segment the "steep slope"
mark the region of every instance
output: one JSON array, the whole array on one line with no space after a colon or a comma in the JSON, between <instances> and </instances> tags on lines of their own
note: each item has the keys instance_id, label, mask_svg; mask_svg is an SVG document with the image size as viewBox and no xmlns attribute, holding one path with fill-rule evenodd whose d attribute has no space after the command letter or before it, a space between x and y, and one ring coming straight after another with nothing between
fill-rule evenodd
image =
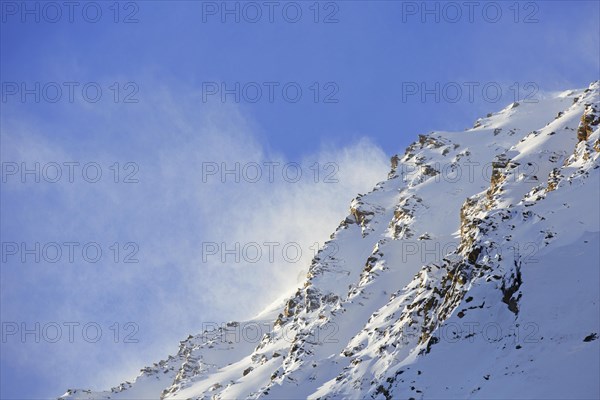
<instances>
[{"instance_id":1,"label":"steep slope","mask_svg":"<svg viewBox=\"0 0 600 400\"><path fill-rule=\"evenodd\" d=\"M181 341L179 354L143 370L137 379L106 392L70 390L62 397L70 399L191 398L500 398L599 398L600 390L598 381L600 354L599 342L600 154L599 82L594 83L588 89L563 92L533 103L517 103L477 121L474 128L455 133L435 132L421 136L400 156L393 156L389 178L352 202L349 214L312 262L304 285L282 304L276 304L251 321L231 324ZM258 331L260 338L249 340L248 329Z\"/></svg>"}]
</instances>

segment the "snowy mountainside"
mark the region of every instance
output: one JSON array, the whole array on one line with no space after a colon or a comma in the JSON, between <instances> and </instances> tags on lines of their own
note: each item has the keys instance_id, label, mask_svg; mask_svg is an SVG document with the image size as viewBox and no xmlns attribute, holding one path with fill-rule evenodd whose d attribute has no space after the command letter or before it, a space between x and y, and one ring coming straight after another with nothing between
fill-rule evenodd
<instances>
[{"instance_id":1,"label":"snowy mountainside","mask_svg":"<svg viewBox=\"0 0 600 400\"><path fill-rule=\"evenodd\" d=\"M61 399L343 398L600 398L600 304L600 82L593 82L589 88L558 93L533 103L516 103L476 121L475 126L463 132L434 132L421 136L401 155L394 156L388 179L352 201L349 213L313 260L303 286L250 321L228 323L180 342L179 353L142 370L135 380L101 392L70 388ZM247 328L258 333L255 341L239 333Z\"/></svg>"}]
</instances>

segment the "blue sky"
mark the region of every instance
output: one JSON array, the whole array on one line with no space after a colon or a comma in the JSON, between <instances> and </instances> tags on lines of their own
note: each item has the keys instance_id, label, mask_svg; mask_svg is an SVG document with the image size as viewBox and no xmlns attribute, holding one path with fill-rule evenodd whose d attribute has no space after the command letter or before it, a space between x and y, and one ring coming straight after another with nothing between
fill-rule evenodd
<instances>
[{"instance_id":1,"label":"blue sky","mask_svg":"<svg viewBox=\"0 0 600 400\"><path fill-rule=\"evenodd\" d=\"M221 7L236 8L236 2L154 1L91 3L82 15L83 1L70 22L66 8L56 23L54 10L34 1L26 6L39 9L39 23L34 14L22 16L21 2L2 1L1 50L2 111L0 120L3 172L9 163L46 166L68 162L96 163L104 174L98 182L90 183L77 174L72 183L63 176L58 183L22 181L19 175L7 175L1 186L2 243L98 243L105 255L93 264L77 256L72 264L63 257L56 264L8 255L1 268L1 308L4 326L62 326L63 337L52 344L45 336L36 344L33 336L10 335L1 344L1 398L45 398L60 395L69 387L104 388L136 375L138 369L177 350L177 341L199 330L203 322L218 322L248 317L293 288L308 265L312 243L325 241L346 213L350 199L386 177L389 156L402 151L418 134L436 130L460 130L472 126L475 119L515 101L515 89L541 97L545 92L585 86L600 76L600 9L597 1L479 2L470 19L462 2L427 2L434 14L423 14L423 2L276 2L272 23L263 2L240 3L239 23L231 13L222 21ZM298 242L304 250L302 261L219 262L218 257L202 260L202 242ZM279 176L272 182L203 181L202 165L207 162L227 165L276 162L301 164L304 178L293 184ZM76 329L73 344L66 338L68 322L99 324L103 339L91 344ZM240 100L207 91L223 84L230 90L240 84ZM85 100L81 87L101 88L103 96L95 103ZM135 323L137 344L123 341L127 321ZM31 93L21 99L21 84L33 89L40 82L40 102ZM335 182L322 182L327 163L335 165ZM433 93L422 98L420 89L438 86L441 94L438 102ZM482 87L503 90L497 101L485 96ZM123 257L134 249L138 263L123 263ZM74 101L69 101L65 82L74 82ZM63 88L62 97L52 104L54 85ZM317 161L321 175L316 183L310 167ZM258 5L263 15L255 21L252 7ZM96 23L89 22L98 8L103 14ZM291 100L297 87L303 92L297 103ZM129 173L138 182L122 182ZM457 4L462 14L453 23ZM297 8L303 15L293 24ZM272 102L268 95L268 87L274 87ZM120 250L115 263L114 242ZM468 95L469 84L474 88L472 100ZM115 161L120 174L115 184ZM256 102L256 86L263 90ZM114 331L121 333L115 344Z\"/></svg>"}]
</instances>

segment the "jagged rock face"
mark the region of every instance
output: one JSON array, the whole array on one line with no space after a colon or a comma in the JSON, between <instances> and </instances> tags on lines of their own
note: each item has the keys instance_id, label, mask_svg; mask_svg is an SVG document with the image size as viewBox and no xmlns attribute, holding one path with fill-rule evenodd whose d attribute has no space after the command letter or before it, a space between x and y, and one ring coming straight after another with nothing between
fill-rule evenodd
<instances>
[{"instance_id":1,"label":"jagged rock face","mask_svg":"<svg viewBox=\"0 0 600 400\"><path fill-rule=\"evenodd\" d=\"M584 141L588 140L590 136L593 132L593 129L600 124L600 114L598 109L598 105L594 104L586 104L586 107L584 113L581 118L581 121L578 127L578 137L579 141Z\"/></svg>"},{"instance_id":2,"label":"jagged rock face","mask_svg":"<svg viewBox=\"0 0 600 400\"><path fill-rule=\"evenodd\" d=\"M421 134L402 156L394 156L387 181L378 183L372 192L355 198L350 207L350 213L311 263L305 284L279 306L262 314L260 319L237 323L184 340L177 355L143 370L135 382L123 384L108 392L70 391L63 396L70 399L127 398L201 399L254 398L599 398L599 331L600 165L599 82L593 83L588 89L564 92L535 103L517 103L477 121L474 128L463 132ZM250 323L268 327L257 341L231 340L233 332Z\"/></svg>"}]
</instances>

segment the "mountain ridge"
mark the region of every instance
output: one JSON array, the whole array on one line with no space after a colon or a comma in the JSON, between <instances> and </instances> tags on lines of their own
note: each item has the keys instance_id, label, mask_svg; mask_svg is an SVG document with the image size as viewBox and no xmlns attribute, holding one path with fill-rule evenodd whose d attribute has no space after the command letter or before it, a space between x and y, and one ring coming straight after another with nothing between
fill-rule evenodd
<instances>
[{"instance_id":1,"label":"mountain ridge","mask_svg":"<svg viewBox=\"0 0 600 400\"><path fill-rule=\"evenodd\" d=\"M462 132L434 132L420 136L402 155L393 155L388 180L377 183L371 192L358 196L350 203L350 212L313 259L303 286L281 303L248 321L223 323L218 328L182 340L177 354L143 369L137 379L103 392L69 389L62 399L313 398L599 398L599 307L600 189L600 82L596 81L586 89L565 91L533 103L514 103L475 122L474 127ZM243 328L262 326L259 339L239 338Z\"/></svg>"}]
</instances>

